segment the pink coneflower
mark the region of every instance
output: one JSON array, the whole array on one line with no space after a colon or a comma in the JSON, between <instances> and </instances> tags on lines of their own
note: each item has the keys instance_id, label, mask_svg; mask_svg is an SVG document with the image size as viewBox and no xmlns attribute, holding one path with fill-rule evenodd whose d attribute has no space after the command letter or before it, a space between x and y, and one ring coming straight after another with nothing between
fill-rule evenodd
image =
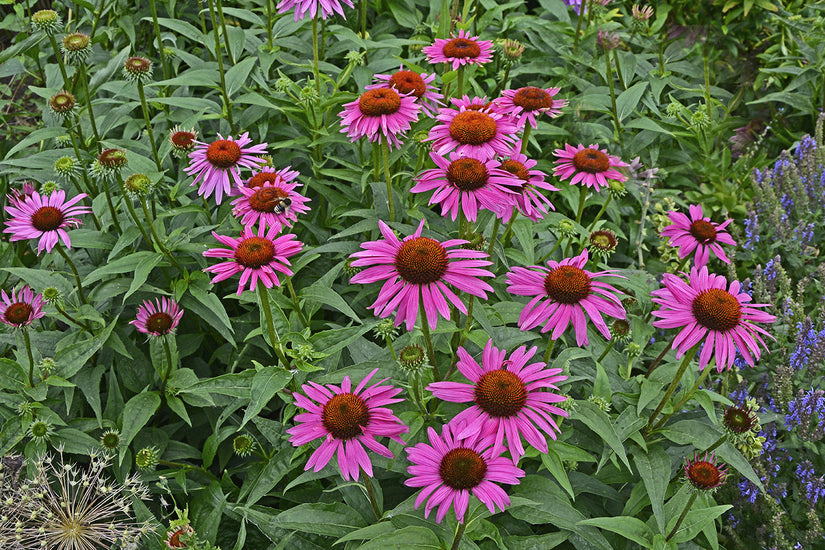
<instances>
[{"instance_id":1,"label":"pink coneflower","mask_svg":"<svg viewBox=\"0 0 825 550\"><path fill-rule=\"evenodd\" d=\"M295 21L303 20L307 14L311 20L316 17L316 14L320 12L321 18L325 19L329 16L337 13L345 19L342 3L350 8L354 7L350 0L282 0L277 4L278 13L284 13L293 8L295 9Z\"/></svg>"},{"instance_id":2,"label":"pink coneflower","mask_svg":"<svg viewBox=\"0 0 825 550\"><path fill-rule=\"evenodd\" d=\"M303 244L295 239L296 235L292 234L282 235L275 238L278 232L275 227L267 228L260 224L257 235L249 229L242 230L240 238L236 239L228 236L219 235L213 231L212 235L222 244L231 248L214 248L203 252L204 257L227 258L228 260L204 269L204 271L217 274L210 283L214 284L229 278L237 273L241 273L237 294L240 296L249 282L249 289L255 291L258 280L267 288L281 285L276 272L280 272L288 276L293 274L289 267L288 257L301 251Z\"/></svg>"},{"instance_id":3,"label":"pink coneflower","mask_svg":"<svg viewBox=\"0 0 825 550\"><path fill-rule=\"evenodd\" d=\"M481 97L475 96L471 98L466 94L459 98L451 98L450 101L459 111L468 110L487 111L500 113L500 110L494 102L488 100L487 97Z\"/></svg>"},{"instance_id":4,"label":"pink coneflower","mask_svg":"<svg viewBox=\"0 0 825 550\"><path fill-rule=\"evenodd\" d=\"M184 311L174 300L165 297L155 300L154 304L151 300L144 300L142 304L138 307L136 319L128 322L136 327L139 332L156 337L173 334L183 315Z\"/></svg>"},{"instance_id":5,"label":"pink coneflower","mask_svg":"<svg viewBox=\"0 0 825 550\"><path fill-rule=\"evenodd\" d=\"M267 143L246 147L252 142L247 131L235 140L230 135L226 138L218 134L219 139L211 143L195 141L196 147L189 155L190 163L185 172L196 177L191 185L196 185L201 182L197 193L205 198L210 197L214 192L217 205L221 203L224 194L229 195L233 182L240 187L243 183L240 176L240 167L255 169L266 161L256 155L266 153Z\"/></svg>"},{"instance_id":6,"label":"pink coneflower","mask_svg":"<svg viewBox=\"0 0 825 550\"><path fill-rule=\"evenodd\" d=\"M189 538L195 533L190 524L185 524L187 525L177 527L176 529L169 530L166 535L166 539L164 541L167 547L171 549L181 548L185 548L188 546Z\"/></svg>"},{"instance_id":7,"label":"pink coneflower","mask_svg":"<svg viewBox=\"0 0 825 550\"><path fill-rule=\"evenodd\" d=\"M411 94L415 97L421 108L428 116L435 116L442 102L443 95L438 93L436 86L432 85L437 75L424 73L419 74L411 70L404 70L402 65L399 70L391 75L385 74L377 74L373 76L377 83L365 86L366 90L385 88L395 88L401 95Z\"/></svg>"},{"instance_id":8,"label":"pink coneflower","mask_svg":"<svg viewBox=\"0 0 825 550\"><path fill-rule=\"evenodd\" d=\"M444 63L452 64L452 69L456 70L463 65L476 64L480 65L491 61L493 56L493 45L491 41L483 40L478 40L479 36L471 37L469 32L460 29L457 38L454 34L451 39L436 39L434 43L421 49L427 55L427 59L431 64Z\"/></svg>"},{"instance_id":9,"label":"pink coneflower","mask_svg":"<svg viewBox=\"0 0 825 550\"><path fill-rule=\"evenodd\" d=\"M413 504L417 510L426 499L424 514L427 518L431 510L437 506L436 522L441 523L452 504L458 522L463 524L471 493L483 503L494 514L497 506L502 511L511 504L508 495L497 483L516 485L526 473L517 467L508 459L494 452L494 435L483 436L477 432L459 436L460 432L465 431L463 425L452 423L443 426L440 436L432 427L428 428L429 443L419 443L411 448L407 446L408 459L413 464L406 469L412 477L404 482L409 487L424 487Z\"/></svg>"},{"instance_id":10,"label":"pink coneflower","mask_svg":"<svg viewBox=\"0 0 825 550\"><path fill-rule=\"evenodd\" d=\"M71 242L68 234L65 229L71 227L76 227L82 224L80 220L71 216L90 213L92 208L75 204L87 196L84 192L66 201L64 190L58 190L45 197L36 192L24 197L15 205L10 205L5 209L11 217L6 223L5 233L11 233L10 241L16 241L32 239L39 239L37 250L39 255L42 251L50 252L58 242L62 241L67 248L71 248Z\"/></svg>"},{"instance_id":11,"label":"pink coneflower","mask_svg":"<svg viewBox=\"0 0 825 550\"><path fill-rule=\"evenodd\" d=\"M492 110L464 107L460 110L445 108L441 109L436 119L441 122L433 127L424 141L433 141L433 147L436 154L444 155L451 151L455 151L460 154L485 159L492 158L496 155L507 155L515 138L517 127L508 117Z\"/></svg>"},{"instance_id":12,"label":"pink coneflower","mask_svg":"<svg viewBox=\"0 0 825 550\"><path fill-rule=\"evenodd\" d=\"M624 277L611 270L592 272L583 269L589 258L587 248L580 255L557 262L552 260L547 262L548 269L542 266L516 267L506 275L508 290L511 294L523 296L535 296L523 309L518 322L519 327L523 332L544 323L541 333L554 329L550 338L558 339L572 321L576 334L577 346L588 345L586 313L602 335L609 340L612 336L602 317L603 313L615 318L625 319L625 312L617 295L623 294L612 286L597 279L604 277Z\"/></svg>"},{"instance_id":13,"label":"pink coneflower","mask_svg":"<svg viewBox=\"0 0 825 550\"><path fill-rule=\"evenodd\" d=\"M353 141L366 136L370 142L386 143L390 147L400 148L401 142L398 135L403 135L417 119L421 107L416 101L416 97L411 93L402 96L395 88L387 88L383 87L365 91L358 100L344 104L344 110L337 115L342 118L342 130Z\"/></svg>"},{"instance_id":14,"label":"pink coneflower","mask_svg":"<svg viewBox=\"0 0 825 550\"><path fill-rule=\"evenodd\" d=\"M377 437L388 437L404 446L404 441L398 436L410 430L385 406L403 401L395 396L402 390L393 386L381 386L385 379L366 387L367 383L378 372L376 367L353 389L349 376L345 376L340 386L318 384L311 381L301 387L306 396L297 392L293 393L295 405L307 411L295 416L296 426L285 430L291 435L290 442L295 446L300 446L319 438L325 439L313 453L305 465L305 470L312 468L318 473L336 453L340 471L345 480L358 480L360 468L369 476L373 476L372 465L364 447L384 457L393 458L393 452L377 441Z\"/></svg>"},{"instance_id":15,"label":"pink coneflower","mask_svg":"<svg viewBox=\"0 0 825 550\"><path fill-rule=\"evenodd\" d=\"M752 366L761 353L757 341L767 350L767 346L758 333L771 336L754 322L773 323L777 317L755 308L764 307L769 304L749 304L752 299L747 293L740 292L740 282L734 281L728 285L725 277L708 273L707 266L694 266L690 272L688 284L676 275L665 273L663 279L664 288L652 291L653 301L662 307L651 314L661 319L653 323L654 327L666 329L684 327L673 341L672 349L677 349L677 359L700 342L704 341L699 361L700 370L706 366L715 350L716 367L718 372L733 364L737 349L746 361Z\"/></svg>"},{"instance_id":16,"label":"pink coneflower","mask_svg":"<svg viewBox=\"0 0 825 550\"><path fill-rule=\"evenodd\" d=\"M670 237L672 246L679 247L678 254L679 258L685 258L695 250L694 262L698 268L708 263L710 250L721 260L726 263L731 263L719 243L735 246L736 242L730 236L725 229L733 220L729 219L719 224L710 221L710 217L704 217L702 207L698 205L689 205L690 218L683 213L671 211L667 214L672 223L661 231L661 236Z\"/></svg>"},{"instance_id":17,"label":"pink coneflower","mask_svg":"<svg viewBox=\"0 0 825 550\"><path fill-rule=\"evenodd\" d=\"M268 183L277 186L283 184L288 184L295 180L300 174L298 170L293 170L290 166L277 170L272 167L265 166L260 168L260 171L254 174L240 187L255 188L260 187ZM230 191L230 196L236 196L241 195L239 187L233 187Z\"/></svg>"},{"instance_id":18,"label":"pink coneflower","mask_svg":"<svg viewBox=\"0 0 825 550\"><path fill-rule=\"evenodd\" d=\"M581 144L576 147L566 144L564 149L556 149L555 154L559 159L555 161L557 165L554 170L554 174L564 180L572 177L570 184L581 183L598 191L602 187L608 187L608 179L624 182L628 178L614 167L626 167L628 164L600 149L597 144L593 144L586 148Z\"/></svg>"},{"instance_id":19,"label":"pink coneflower","mask_svg":"<svg viewBox=\"0 0 825 550\"><path fill-rule=\"evenodd\" d=\"M355 260L350 264L354 267L370 266L351 278L350 282L366 284L384 280L384 284L375 302L370 306L381 319L396 311L395 326L406 320L407 330L413 330L419 311L419 299L423 300L423 306L429 326L435 328L439 312L446 320L451 316L447 299L462 313L467 313L465 305L446 284L485 300L486 294L494 289L478 277L493 277L493 273L482 268L491 264L485 252L456 248L468 241L457 239L442 242L421 236L424 223L423 218L415 233L400 241L389 227L382 221L378 222L384 240L364 242L360 246L366 250L354 253Z\"/></svg>"},{"instance_id":20,"label":"pink coneflower","mask_svg":"<svg viewBox=\"0 0 825 550\"><path fill-rule=\"evenodd\" d=\"M409 190L413 193L418 193L435 190L428 204L441 203L441 216L451 215L452 220L456 220L460 206L467 220L476 221L479 207L492 211L500 218L512 209L516 195L521 185L521 181L511 173L501 169L501 163L494 159L482 160L452 152L449 156L449 160L435 153L429 153L437 168L424 171L416 180L416 185Z\"/></svg>"},{"instance_id":21,"label":"pink coneflower","mask_svg":"<svg viewBox=\"0 0 825 550\"><path fill-rule=\"evenodd\" d=\"M251 227L258 223L275 228L278 233L285 226L290 228L297 219L297 215L306 213L311 209L305 204L311 200L293 190L301 184L281 182L277 184L266 183L259 187L241 187L237 189L242 195L233 201L233 215L237 217L244 226Z\"/></svg>"},{"instance_id":22,"label":"pink coneflower","mask_svg":"<svg viewBox=\"0 0 825 550\"><path fill-rule=\"evenodd\" d=\"M502 112L517 119L518 128L524 128L528 120L533 129L537 128L537 114L544 113L553 119L561 114L561 108L567 105L567 100L553 98L561 88L548 88L544 89L532 86L516 89L504 90L495 102L500 108Z\"/></svg>"},{"instance_id":23,"label":"pink coneflower","mask_svg":"<svg viewBox=\"0 0 825 550\"><path fill-rule=\"evenodd\" d=\"M501 168L517 177L522 185L520 191L515 197L517 209L520 213L533 221L544 218L543 214L548 214L547 206L553 211L555 208L551 201L537 189L543 189L549 191L558 191L560 190L545 180L546 174L542 171L535 168L537 161L529 158L521 152L522 141L518 141L509 153L509 158L501 161ZM504 216L503 221L509 221L512 210Z\"/></svg>"},{"instance_id":24,"label":"pink coneflower","mask_svg":"<svg viewBox=\"0 0 825 550\"><path fill-rule=\"evenodd\" d=\"M707 451L702 458L697 450L692 459L686 458L684 469L688 481L695 487L700 490L705 491L712 490L724 484L727 476L727 468L724 463L718 462L714 453L708 455Z\"/></svg>"},{"instance_id":25,"label":"pink coneflower","mask_svg":"<svg viewBox=\"0 0 825 550\"><path fill-rule=\"evenodd\" d=\"M518 347L505 361L506 351L493 347L491 338L484 348L481 367L463 347L459 347L457 369L473 383L469 384L446 381L433 383L427 386L434 396L445 401L460 403L473 402L471 406L452 419L451 423L463 424L465 428L455 433L460 438L475 432L483 435L496 434L492 452L497 455L505 449L503 442L506 434L508 447L514 464L525 454L521 441L522 434L530 445L542 452L548 452L548 446L543 432L555 440L559 428L551 415L567 417L569 413L551 404L564 401L566 397L544 390L545 388L558 389L555 384L567 379L561 368L547 369L542 361L527 364L537 351L536 346L527 351L525 346Z\"/></svg>"},{"instance_id":26,"label":"pink coneflower","mask_svg":"<svg viewBox=\"0 0 825 550\"><path fill-rule=\"evenodd\" d=\"M35 294L28 285L24 285L18 290L12 290L10 295L5 292L5 290L0 291L0 296L3 300L0 303L0 320L5 323L14 327L21 327L29 325L35 320L44 316L45 314L42 309L43 299L42 294Z\"/></svg>"},{"instance_id":27,"label":"pink coneflower","mask_svg":"<svg viewBox=\"0 0 825 550\"><path fill-rule=\"evenodd\" d=\"M37 191L33 183L28 181L23 184L21 189L12 189L10 193L6 195L8 203L13 206L17 206L34 193Z\"/></svg>"}]
</instances>

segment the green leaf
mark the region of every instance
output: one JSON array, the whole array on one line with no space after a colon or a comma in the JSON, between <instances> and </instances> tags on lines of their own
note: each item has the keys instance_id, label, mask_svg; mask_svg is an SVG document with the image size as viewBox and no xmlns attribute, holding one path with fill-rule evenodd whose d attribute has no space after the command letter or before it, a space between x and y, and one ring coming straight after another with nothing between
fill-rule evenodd
<instances>
[{"instance_id":1,"label":"green leaf","mask_svg":"<svg viewBox=\"0 0 825 550\"><path fill-rule=\"evenodd\" d=\"M272 399L276 395L278 391L282 390L292 378L291 373L275 366L259 368L252 381L250 403L247 407L240 427L242 428L249 420L258 415L261 411ZM256 362L256 368L260 366Z\"/></svg>"},{"instance_id":2,"label":"green leaf","mask_svg":"<svg viewBox=\"0 0 825 550\"><path fill-rule=\"evenodd\" d=\"M76 341L62 348L59 343L54 358L58 366L58 374L65 379L70 379L85 366L87 361L102 347L109 337L117 323L118 318L115 318L110 324L97 335L91 338L80 341Z\"/></svg>"},{"instance_id":3,"label":"green leaf","mask_svg":"<svg viewBox=\"0 0 825 550\"><path fill-rule=\"evenodd\" d=\"M358 323L361 324L361 319L340 295L330 288L317 285L312 285L301 290L300 294L302 298L322 306L325 305L333 308L343 313Z\"/></svg>"},{"instance_id":4,"label":"green leaf","mask_svg":"<svg viewBox=\"0 0 825 550\"><path fill-rule=\"evenodd\" d=\"M616 104L617 114L620 122L632 113L639 103L648 85L646 81L638 82L621 93L616 99Z\"/></svg>"},{"instance_id":5,"label":"green leaf","mask_svg":"<svg viewBox=\"0 0 825 550\"><path fill-rule=\"evenodd\" d=\"M683 521L678 530L670 540L676 544L686 542L691 540L710 523L725 512L733 507L732 505L720 505L702 509L691 509ZM673 519L668 527L670 530L675 525L676 519Z\"/></svg>"},{"instance_id":6,"label":"green leaf","mask_svg":"<svg viewBox=\"0 0 825 550\"><path fill-rule=\"evenodd\" d=\"M168 407L174 412L182 419L191 427L192 423L190 418L186 409L185 403L179 398L173 395L167 395L166 400Z\"/></svg>"},{"instance_id":7,"label":"green leaf","mask_svg":"<svg viewBox=\"0 0 825 550\"><path fill-rule=\"evenodd\" d=\"M253 370L249 369L241 372L228 374L204 380L199 382L179 391L179 394L192 394L215 393L228 396L248 399L250 394L252 379L256 374Z\"/></svg>"},{"instance_id":8,"label":"green leaf","mask_svg":"<svg viewBox=\"0 0 825 550\"><path fill-rule=\"evenodd\" d=\"M137 434L146 424L160 407L161 401L160 395L154 391L145 391L131 398L126 404L123 412L123 416L121 432L121 439L122 445L120 453L121 464L128 446Z\"/></svg>"},{"instance_id":9,"label":"green leaf","mask_svg":"<svg viewBox=\"0 0 825 550\"><path fill-rule=\"evenodd\" d=\"M627 539L645 547L649 547L654 533L646 524L637 518L626 516L619 516L617 517L606 517L594 518L581 521L579 524L584 525L590 525L619 534Z\"/></svg>"},{"instance_id":10,"label":"green leaf","mask_svg":"<svg viewBox=\"0 0 825 550\"><path fill-rule=\"evenodd\" d=\"M413 526L407 526L392 533L378 536L359 546L359 550L374 550L405 549L416 550L433 549L440 550L442 546L438 538L432 530L425 527Z\"/></svg>"},{"instance_id":11,"label":"green leaf","mask_svg":"<svg viewBox=\"0 0 825 550\"><path fill-rule=\"evenodd\" d=\"M566 541L570 537L571 531L559 531L557 532L542 535L520 536L507 536L503 538L504 545L509 550L549 550Z\"/></svg>"},{"instance_id":12,"label":"green leaf","mask_svg":"<svg viewBox=\"0 0 825 550\"><path fill-rule=\"evenodd\" d=\"M193 285L189 285L189 295L184 295L181 301L181 306L185 309L191 310L194 314L199 316L213 327L230 343L235 346L234 334L234 330L224 307L222 303L218 297L211 293L206 292Z\"/></svg>"},{"instance_id":13,"label":"green leaf","mask_svg":"<svg viewBox=\"0 0 825 550\"><path fill-rule=\"evenodd\" d=\"M765 490L760 479L747 459L741 454L742 453L727 440L722 445L717 448L716 453L719 457L745 477L760 489L764 494Z\"/></svg>"},{"instance_id":14,"label":"green leaf","mask_svg":"<svg viewBox=\"0 0 825 550\"><path fill-rule=\"evenodd\" d=\"M575 496L574 491L570 483L567 473L559 456L553 449L549 449L547 453L541 453L541 459L543 464L570 496L575 501Z\"/></svg>"},{"instance_id":15,"label":"green leaf","mask_svg":"<svg viewBox=\"0 0 825 550\"><path fill-rule=\"evenodd\" d=\"M257 60L257 56L249 56L232 67L225 73L225 78L227 90L227 94L231 96L240 89L243 84L247 79Z\"/></svg>"},{"instance_id":16,"label":"green leaf","mask_svg":"<svg viewBox=\"0 0 825 550\"><path fill-rule=\"evenodd\" d=\"M577 401L575 410L571 417L573 419L577 419L581 421L603 439L619 457L631 472L632 470L627 458L623 444L616 432L609 416L594 404L586 401Z\"/></svg>"},{"instance_id":17,"label":"green leaf","mask_svg":"<svg viewBox=\"0 0 825 550\"><path fill-rule=\"evenodd\" d=\"M164 256L156 252L154 255L145 257L138 263L134 271L133 279L128 291L126 293L123 298L123 303L132 294L141 288L148 278L152 271L160 262Z\"/></svg>"},{"instance_id":18,"label":"green leaf","mask_svg":"<svg viewBox=\"0 0 825 550\"><path fill-rule=\"evenodd\" d=\"M273 523L281 528L328 536L341 537L353 530L365 526L364 520L356 510L342 503L336 502L327 504L321 503L307 503L299 505L284 511L274 518Z\"/></svg>"},{"instance_id":19,"label":"green leaf","mask_svg":"<svg viewBox=\"0 0 825 550\"><path fill-rule=\"evenodd\" d=\"M671 468L670 458L661 447L654 445L649 448L646 454L640 450L636 450L633 454L634 461L645 486L660 533L664 532L667 519L664 510L664 498L670 480Z\"/></svg>"},{"instance_id":20,"label":"green leaf","mask_svg":"<svg viewBox=\"0 0 825 550\"><path fill-rule=\"evenodd\" d=\"M84 287L88 286L95 282L103 279L108 276L126 273L132 273L143 260L155 257L158 253L149 251L140 251L128 255L124 257L107 263L88 274L82 283Z\"/></svg>"}]
</instances>

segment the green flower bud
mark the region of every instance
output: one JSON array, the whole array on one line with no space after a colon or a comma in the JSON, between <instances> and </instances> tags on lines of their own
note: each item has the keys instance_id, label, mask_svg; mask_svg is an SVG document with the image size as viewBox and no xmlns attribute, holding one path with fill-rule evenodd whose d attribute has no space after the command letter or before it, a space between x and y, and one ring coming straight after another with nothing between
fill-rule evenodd
<instances>
[{"instance_id":1,"label":"green flower bud","mask_svg":"<svg viewBox=\"0 0 825 550\"><path fill-rule=\"evenodd\" d=\"M245 457L251 454L255 447L255 440L247 434L243 434L235 437L233 441L233 450L239 457Z\"/></svg>"}]
</instances>

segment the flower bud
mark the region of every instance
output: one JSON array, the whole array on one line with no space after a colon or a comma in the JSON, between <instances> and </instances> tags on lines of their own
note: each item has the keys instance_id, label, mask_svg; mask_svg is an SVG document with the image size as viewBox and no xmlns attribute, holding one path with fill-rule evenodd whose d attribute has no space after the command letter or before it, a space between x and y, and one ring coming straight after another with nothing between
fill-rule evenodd
<instances>
[{"instance_id":1,"label":"flower bud","mask_svg":"<svg viewBox=\"0 0 825 550\"><path fill-rule=\"evenodd\" d=\"M64 36L60 45L62 53L66 56L68 63L74 65L79 65L83 63L91 52L91 44L89 35L79 32L75 32Z\"/></svg>"},{"instance_id":2,"label":"flower bud","mask_svg":"<svg viewBox=\"0 0 825 550\"><path fill-rule=\"evenodd\" d=\"M409 374L415 374L421 371L426 363L426 357L423 348L416 344L411 344L403 347L399 354L399 361L401 368Z\"/></svg>"},{"instance_id":3,"label":"flower bud","mask_svg":"<svg viewBox=\"0 0 825 550\"><path fill-rule=\"evenodd\" d=\"M124 64L123 74L126 79L134 83L139 82L145 84L151 79L152 73L152 64L150 60L146 58L138 56L128 57Z\"/></svg>"},{"instance_id":4,"label":"flower bud","mask_svg":"<svg viewBox=\"0 0 825 550\"><path fill-rule=\"evenodd\" d=\"M253 438L246 434L242 434L235 437L233 441L233 450L238 456L243 457L250 455L253 451L255 446L255 442Z\"/></svg>"},{"instance_id":5,"label":"flower bud","mask_svg":"<svg viewBox=\"0 0 825 550\"><path fill-rule=\"evenodd\" d=\"M48 104L51 112L59 117L64 118L72 115L76 102L74 95L64 90L62 90L55 94L49 99Z\"/></svg>"},{"instance_id":6,"label":"flower bud","mask_svg":"<svg viewBox=\"0 0 825 550\"><path fill-rule=\"evenodd\" d=\"M58 14L54 10L48 9L44 9L34 13L31 18L31 23L35 30L42 31L48 35L52 35L62 27L62 22Z\"/></svg>"}]
</instances>

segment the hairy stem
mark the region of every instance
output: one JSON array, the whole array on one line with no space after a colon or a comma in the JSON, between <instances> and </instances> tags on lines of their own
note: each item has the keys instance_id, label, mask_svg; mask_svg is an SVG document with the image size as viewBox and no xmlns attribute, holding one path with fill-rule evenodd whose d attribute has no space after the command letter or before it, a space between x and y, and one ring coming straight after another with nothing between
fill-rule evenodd
<instances>
[{"instance_id":1,"label":"hairy stem","mask_svg":"<svg viewBox=\"0 0 825 550\"><path fill-rule=\"evenodd\" d=\"M85 295L79 274L73 262L66 252L61 244L55 245L55 250L62 256L69 266L75 278L79 299L85 304L89 303Z\"/></svg>"}]
</instances>

